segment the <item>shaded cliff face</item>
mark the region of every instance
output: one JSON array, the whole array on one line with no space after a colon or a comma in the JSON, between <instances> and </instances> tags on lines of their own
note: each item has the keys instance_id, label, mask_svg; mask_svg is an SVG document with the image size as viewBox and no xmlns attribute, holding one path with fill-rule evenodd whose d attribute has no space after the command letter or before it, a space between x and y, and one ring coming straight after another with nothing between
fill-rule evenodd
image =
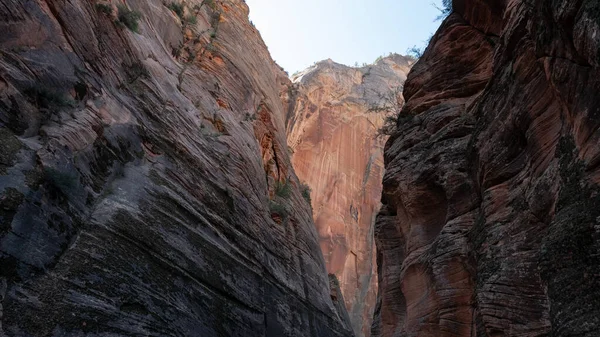
<instances>
[{"instance_id":1,"label":"shaded cliff face","mask_svg":"<svg viewBox=\"0 0 600 337\"><path fill-rule=\"evenodd\" d=\"M405 86L405 117L399 131L386 142L383 205L375 229L379 275L379 293L372 333L377 336L597 336L600 331L600 200L599 194L600 122L600 4L596 1L543 1L455 0L453 13L445 20L423 56L412 69Z\"/></svg>"},{"instance_id":2,"label":"shaded cliff face","mask_svg":"<svg viewBox=\"0 0 600 337\"><path fill-rule=\"evenodd\" d=\"M201 336L350 336L351 330L344 313L337 314L309 206L301 195L288 153L280 93L290 82L270 57L257 31L247 21L248 9L243 1L187 1L180 18L159 0L126 1L140 16L107 2L45 0L41 1L4 1L0 13L0 137L0 335L77 335L86 333L120 335Z\"/></svg>"},{"instance_id":3,"label":"shaded cliff face","mask_svg":"<svg viewBox=\"0 0 600 337\"><path fill-rule=\"evenodd\" d=\"M375 216L379 209L383 171L383 149L384 139L376 136L385 116L384 112L367 112L371 107L387 105L384 97L402 86L413 61L397 54L380 60L374 64L360 68L354 68L334 63L330 60L318 63L294 77L294 85L288 92L287 102L290 108L288 119L288 144L293 151L292 162L300 180L310 186L314 220L319 236L319 241L329 272L337 276L356 335L369 335L376 295L376 286L373 231Z\"/></svg>"}]
</instances>

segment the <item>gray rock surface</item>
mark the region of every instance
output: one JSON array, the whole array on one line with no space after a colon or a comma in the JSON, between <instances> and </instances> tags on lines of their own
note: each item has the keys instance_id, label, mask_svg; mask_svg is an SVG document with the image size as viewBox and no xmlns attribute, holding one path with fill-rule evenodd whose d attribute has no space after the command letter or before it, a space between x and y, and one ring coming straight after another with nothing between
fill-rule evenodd
<instances>
[{"instance_id":1,"label":"gray rock surface","mask_svg":"<svg viewBox=\"0 0 600 337\"><path fill-rule=\"evenodd\" d=\"M158 0L127 1L127 5L141 15L135 33L135 17L113 3L72 0L19 1L3 0L0 4L0 238L0 336L118 336L352 336L346 313L338 313L330 295L329 282L309 207L300 194L287 149L281 92L290 80L272 60L256 29L248 22L248 8L243 1L186 1L181 17ZM278 186L288 186L283 194Z\"/></svg>"}]
</instances>

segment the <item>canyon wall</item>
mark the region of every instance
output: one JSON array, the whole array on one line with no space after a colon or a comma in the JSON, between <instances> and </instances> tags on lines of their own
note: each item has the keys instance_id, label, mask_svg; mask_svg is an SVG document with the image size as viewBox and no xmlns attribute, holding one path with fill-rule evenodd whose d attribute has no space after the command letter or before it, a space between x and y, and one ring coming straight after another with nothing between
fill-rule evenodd
<instances>
[{"instance_id":1,"label":"canyon wall","mask_svg":"<svg viewBox=\"0 0 600 337\"><path fill-rule=\"evenodd\" d=\"M293 77L294 85L290 88L285 100L289 106L288 125L288 144L293 152L292 163L301 181L310 187L314 219L328 272L337 275L355 333L359 336L369 336L376 296L375 255L373 237L375 216L379 210L383 173L383 151L384 137L377 137L378 130L383 126L386 111L368 111L389 104L389 95L400 92L413 60L399 55L390 55L370 65L354 68L335 63L330 60L320 62Z\"/></svg>"},{"instance_id":2,"label":"canyon wall","mask_svg":"<svg viewBox=\"0 0 600 337\"><path fill-rule=\"evenodd\" d=\"M414 65L405 85L404 95L406 102L398 123L399 130L386 142L382 205L375 229L379 278L379 294L372 332L373 336L597 336L600 332L600 26L600 2L593 0L505 0L454 0L454 11L443 23L420 60Z\"/></svg>"},{"instance_id":3,"label":"canyon wall","mask_svg":"<svg viewBox=\"0 0 600 337\"><path fill-rule=\"evenodd\" d=\"M131 335L170 336L352 336L351 328L334 281L331 288L308 203L303 199L286 144L285 121L286 110L280 98L291 84L286 75L272 60L256 29L248 21L248 6L241 0L217 1L187 0L183 6L157 0L115 1L3 0L0 7L0 314L0 336Z\"/></svg>"}]
</instances>

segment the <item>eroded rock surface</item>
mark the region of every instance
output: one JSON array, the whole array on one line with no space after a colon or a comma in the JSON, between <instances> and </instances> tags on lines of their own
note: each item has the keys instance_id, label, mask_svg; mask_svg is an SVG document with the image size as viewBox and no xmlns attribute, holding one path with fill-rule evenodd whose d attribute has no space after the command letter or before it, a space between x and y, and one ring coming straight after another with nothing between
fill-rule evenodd
<instances>
[{"instance_id":1,"label":"eroded rock surface","mask_svg":"<svg viewBox=\"0 0 600 337\"><path fill-rule=\"evenodd\" d=\"M375 229L379 274L379 293L372 336L598 336L600 332L600 160L600 58L600 2L592 0L569 1L565 0L545 1L455 0L453 13L444 22L424 54L409 74L404 93L406 103L398 132L386 142L383 204Z\"/></svg>"},{"instance_id":2,"label":"eroded rock surface","mask_svg":"<svg viewBox=\"0 0 600 337\"><path fill-rule=\"evenodd\" d=\"M351 327L332 299L329 281L308 205L302 198L286 145L285 110L279 97L290 81L270 57L257 31L248 20L248 8L242 0L222 1L185 0L185 6L171 10L161 0L127 1L128 6L141 14L136 32L136 15L112 3L75 0L5 1L0 6L0 251L0 335L19 336L112 335L183 336L352 336Z\"/></svg>"},{"instance_id":3,"label":"eroded rock surface","mask_svg":"<svg viewBox=\"0 0 600 337\"><path fill-rule=\"evenodd\" d=\"M292 162L300 180L310 185L314 218L328 271L336 275L356 334L362 336L369 336L376 296L375 257L373 234L375 216L379 210L383 172L383 146L385 139L377 136L386 115L385 111L374 112L369 109L388 105L389 95L400 92L413 60L399 55L392 55L362 68L347 67L329 60L321 62L293 77L294 84L289 90L286 101L290 109L288 117L288 143L293 153Z\"/></svg>"}]
</instances>

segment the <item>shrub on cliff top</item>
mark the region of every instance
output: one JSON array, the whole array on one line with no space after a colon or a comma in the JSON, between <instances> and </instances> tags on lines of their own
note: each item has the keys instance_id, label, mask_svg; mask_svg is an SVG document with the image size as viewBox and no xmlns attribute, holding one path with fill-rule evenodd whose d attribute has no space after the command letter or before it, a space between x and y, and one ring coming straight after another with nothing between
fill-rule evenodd
<instances>
[{"instance_id":1,"label":"shrub on cliff top","mask_svg":"<svg viewBox=\"0 0 600 337\"><path fill-rule=\"evenodd\" d=\"M424 52L424 48L419 48L415 45L412 47L407 49L406 53L408 57L409 57L416 60L417 59L421 58Z\"/></svg>"},{"instance_id":2,"label":"shrub on cliff top","mask_svg":"<svg viewBox=\"0 0 600 337\"><path fill-rule=\"evenodd\" d=\"M127 6L123 5L118 5L118 19L117 24L124 26L137 34L139 30L139 19L141 18L141 14L137 11L131 10Z\"/></svg>"},{"instance_id":3,"label":"shrub on cliff top","mask_svg":"<svg viewBox=\"0 0 600 337\"><path fill-rule=\"evenodd\" d=\"M445 19L452 11L453 9L452 0L442 0L442 6L440 7L436 5L434 5L440 12L439 16L436 19L436 21Z\"/></svg>"}]
</instances>

